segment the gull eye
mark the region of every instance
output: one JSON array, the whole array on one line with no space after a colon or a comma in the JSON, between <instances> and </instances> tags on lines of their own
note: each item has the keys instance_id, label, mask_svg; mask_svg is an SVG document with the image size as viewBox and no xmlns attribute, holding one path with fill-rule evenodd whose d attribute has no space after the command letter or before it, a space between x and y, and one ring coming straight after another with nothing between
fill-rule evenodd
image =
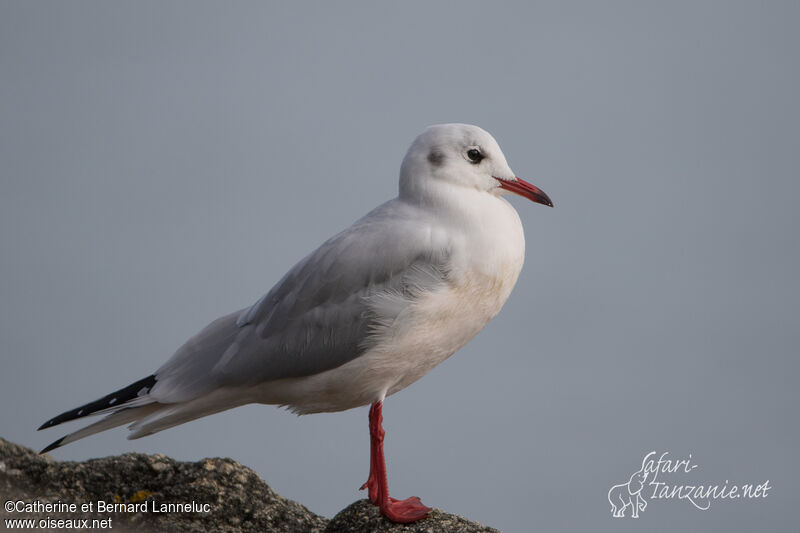
<instances>
[{"instance_id":1,"label":"gull eye","mask_svg":"<svg viewBox=\"0 0 800 533\"><path fill-rule=\"evenodd\" d=\"M467 156L470 161L474 164L479 164L484 157L484 155L477 149L474 148L467 151Z\"/></svg>"}]
</instances>

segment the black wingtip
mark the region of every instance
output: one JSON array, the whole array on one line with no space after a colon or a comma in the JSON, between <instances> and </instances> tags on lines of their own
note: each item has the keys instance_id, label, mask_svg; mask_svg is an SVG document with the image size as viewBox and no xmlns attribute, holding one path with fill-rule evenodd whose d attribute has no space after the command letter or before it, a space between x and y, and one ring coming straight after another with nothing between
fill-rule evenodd
<instances>
[{"instance_id":1,"label":"black wingtip","mask_svg":"<svg viewBox=\"0 0 800 533\"><path fill-rule=\"evenodd\" d=\"M154 374L142 379L97 400L63 413L47 421L38 428L38 430L46 429L60 424L66 422L85 417L115 406L122 406L127 402L138 397L140 392L145 391L145 393L149 392L156 383L156 378Z\"/></svg>"},{"instance_id":2,"label":"black wingtip","mask_svg":"<svg viewBox=\"0 0 800 533\"><path fill-rule=\"evenodd\" d=\"M56 424L56 418L54 418L49 420L43 424L38 428L37 427L37 431L40 431Z\"/></svg>"},{"instance_id":3,"label":"black wingtip","mask_svg":"<svg viewBox=\"0 0 800 533\"><path fill-rule=\"evenodd\" d=\"M66 436L55 441L40 451L39 454L41 455L60 447L62 442L66 437Z\"/></svg>"}]
</instances>

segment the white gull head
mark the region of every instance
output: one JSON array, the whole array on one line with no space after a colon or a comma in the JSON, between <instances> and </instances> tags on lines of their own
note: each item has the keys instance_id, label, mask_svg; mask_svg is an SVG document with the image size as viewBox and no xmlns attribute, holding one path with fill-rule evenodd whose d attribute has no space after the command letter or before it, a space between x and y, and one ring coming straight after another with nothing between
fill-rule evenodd
<instances>
[{"instance_id":1,"label":"white gull head","mask_svg":"<svg viewBox=\"0 0 800 533\"><path fill-rule=\"evenodd\" d=\"M552 206L550 199L539 189L515 176L496 140L482 128L473 125L456 123L430 126L413 141L401 165L399 189L400 198L412 202L424 202L439 197L438 192L447 184L498 195L506 191L517 193L537 203Z\"/></svg>"}]
</instances>

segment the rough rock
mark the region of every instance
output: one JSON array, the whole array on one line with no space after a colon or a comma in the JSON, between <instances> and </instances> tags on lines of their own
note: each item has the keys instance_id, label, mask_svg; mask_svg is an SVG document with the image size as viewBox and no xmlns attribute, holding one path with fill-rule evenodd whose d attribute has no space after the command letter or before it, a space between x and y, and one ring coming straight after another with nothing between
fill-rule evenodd
<instances>
[{"instance_id":1,"label":"rough rock","mask_svg":"<svg viewBox=\"0 0 800 533\"><path fill-rule=\"evenodd\" d=\"M0 438L0 501L3 505L0 521L7 530L6 519L33 519L37 530L98 530L165 532L320 532L490 532L495 530L436 509L428 519L409 525L392 524L381 517L376 508L365 500L357 501L329 520L313 513L300 504L278 495L252 470L231 459L205 459L195 463L177 461L162 455L127 454L79 462L61 462ZM99 505L119 504L99 512ZM64 520L61 524L42 521ZM186 506L176 510L174 503ZM58 507L43 508L47 503ZM39 507L25 509L26 504ZM81 509L85 505L92 505L91 509Z\"/></svg>"},{"instance_id":2,"label":"rough rock","mask_svg":"<svg viewBox=\"0 0 800 533\"><path fill-rule=\"evenodd\" d=\"M193 463L179 462L161 455L128 454L79 462L56 462L47 455L38 455L34 451L0 439L0 498L4 504L8 500L75 503L78 507L75 512L10 513L4 508L2 518L75 519L102 520L111 519L112 529L181 532L185 531L256 532L323 532L328 522L299 504L279 496L251 470L230 459L207 459ZM144 511L124 512L132 507L118 512L98 512L98 502L146 505ZM193 509L186 512L156 512L162 503L193 503L202 508L198 511ZM80 505L93 502L95 512L82 512ZM203 504L208 504L208 512L203 512Z\"/></svg>"}]
</instances>

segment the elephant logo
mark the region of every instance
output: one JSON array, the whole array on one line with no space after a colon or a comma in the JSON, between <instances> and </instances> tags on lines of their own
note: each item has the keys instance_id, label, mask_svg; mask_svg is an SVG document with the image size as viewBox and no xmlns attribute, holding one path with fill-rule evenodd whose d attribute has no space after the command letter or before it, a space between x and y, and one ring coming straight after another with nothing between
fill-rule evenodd
<instances>
[{"instance_id":1,"label":"elephant logo","mask_svg":"<svg viewBox=\"0 0 800 533\"><path fill-rule=\"evenodd\" d=\"M646 500L642 497L641 493L644 487L644 483L648 475L643 461L642 467L637 471L632 474L628 482L612 486L608 493L608 500L612 508L612 516L618 518L624 517L627 508L631 507L631 518L638 518L640 511L644 511L647 505Z\"/></svg>"}]
</instances>

